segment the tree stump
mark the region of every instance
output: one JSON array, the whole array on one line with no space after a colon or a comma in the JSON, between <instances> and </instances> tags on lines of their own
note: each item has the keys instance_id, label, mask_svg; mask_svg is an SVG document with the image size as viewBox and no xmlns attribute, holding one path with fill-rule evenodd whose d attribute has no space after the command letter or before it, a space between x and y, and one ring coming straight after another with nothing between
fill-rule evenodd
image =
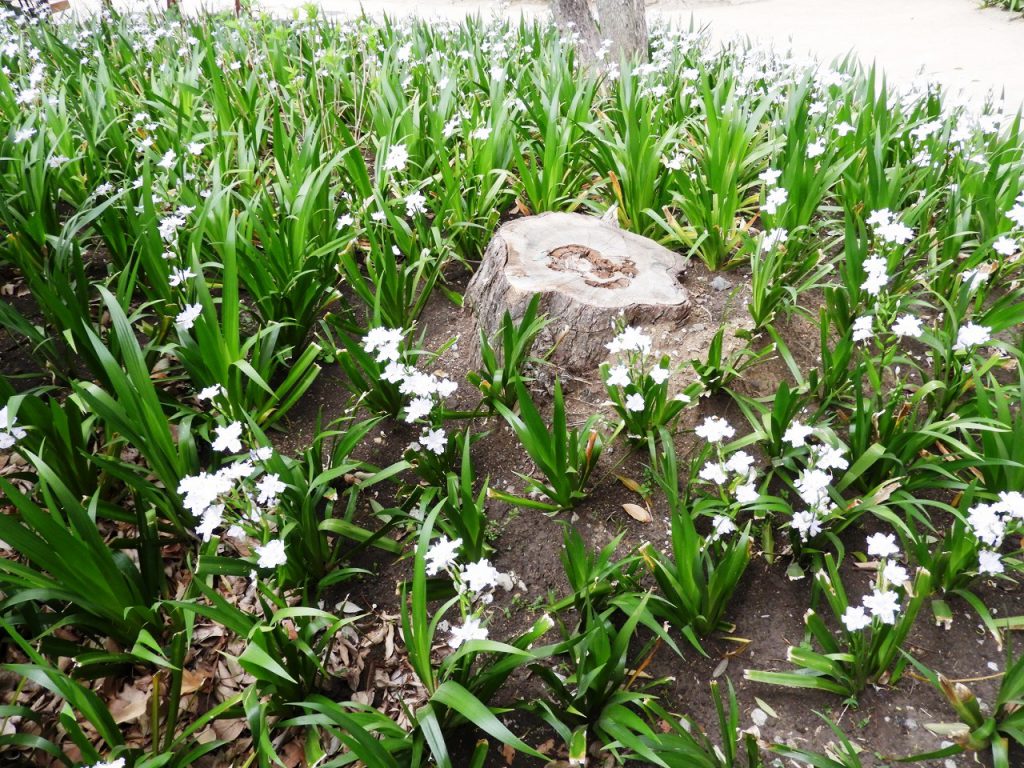
<instances>
[{"instance_id":1,"label":"tree stump","mask_svg":"<svg viewBox=\"0 0 1024 768\"><path fill-rule=\"evenodd\" d=\"M548 213L515 220L500 227L487 247L482 264L468 285L464 304L474 312L479 328L491 336L499 326L506 311L518 322L534 294L541 293L540 309L552 320L539 339L537 349L545 349L558 342L551 361L572 374L593 375L595 366L607 356L606 344L613 336L616 317L631 325L682 324L691 309L687 291L679 281L687 263L683 257L649 239L622 230L595 217L567 213Z\"/></svg>"}]
</instances>

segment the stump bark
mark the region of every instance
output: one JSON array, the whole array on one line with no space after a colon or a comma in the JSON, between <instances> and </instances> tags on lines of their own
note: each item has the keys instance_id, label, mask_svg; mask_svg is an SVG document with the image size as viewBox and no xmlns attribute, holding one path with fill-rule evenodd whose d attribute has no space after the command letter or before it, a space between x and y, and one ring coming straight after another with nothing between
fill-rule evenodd
<instances>
[{"instance_id":1,"label":"stump bark","mask_svg":"<svg viewBox=\"0 0 1024 768\"><path fill-rule=\"evenodd\" d=\"M498 328L506 311L518 322L535 292L541 294L540 308L551 320L536 349L545 349L558 341L551 361L572 374L593 375L594 367L608 355L605 345L613 336L615 319L621 316L627 324L648 326L665 323L683 324L691 308L688 294L680 279L687 263L683 257L649 239L622 230L599 219L579 214L548 213L512 221L498 229L488 246L482 264L467 286L464 305L473 311L479 328L490 336Z\"/></svg>"}]
</instances>

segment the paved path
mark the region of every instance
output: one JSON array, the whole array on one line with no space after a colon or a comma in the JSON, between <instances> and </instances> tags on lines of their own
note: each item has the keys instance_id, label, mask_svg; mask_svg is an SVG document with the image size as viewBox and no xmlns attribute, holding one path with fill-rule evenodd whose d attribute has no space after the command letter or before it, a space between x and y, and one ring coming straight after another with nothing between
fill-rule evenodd
<instances>
[{"instance_id":1,"label":"paved path","mask_svg":"<svg viewBox=\"0 0 1024 768\"><path fill-rule=\"evenodd\" d=\"M791 44L796 51L809 52L828 60L853 52L866 63L877 62L894 84L907 85L921 73L942 83L974 104L982 104L988 92L1005 90L1007 104L1013 108L1024 103L1024 17L993 8L979 9L977 0L689 0L648 0L650 15L680 24L709 25L710 33L719 41L741 36L783 47ZM470 14L542 17L548 13L546 3L535 0L341 0L317 0L327 13L345 15L357 13L361 7L371 13L408 14L454 19ZM300 8L305 0L254 0L261 8L284 13ZM230 0L181 0L186 9L200 7L231 7ZM132 8L160 0L113 0L118 7ZM70 0L76 9L97 8L100 0Z\"/></svg>"}]
</instances>

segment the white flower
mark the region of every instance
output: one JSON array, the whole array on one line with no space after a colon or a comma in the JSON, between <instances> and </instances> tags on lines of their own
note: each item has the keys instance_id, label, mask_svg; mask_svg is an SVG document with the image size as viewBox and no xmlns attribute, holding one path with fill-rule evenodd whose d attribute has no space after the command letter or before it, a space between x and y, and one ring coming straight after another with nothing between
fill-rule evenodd
<instances>
[{"instance_id":1,"label":"white flower","mask_svg":"<svg viewBox=\"0 0 1024 768\"><path fill-rule=\"evenodd\" d=\"M874 253L864 262L863 266L867 274L865 281L861 284L861 289L873 296L878 296L889 280L887 272L888 268L886 259Z\"/></svg>"},{"instance_id":2,"label":"white flower","mask_svg":"<svg viewBox=\"0 0 1024 768\"><path fill-rule=\"evenodd\" d=\"M999 500L996 505L1000 512L1004 514L1019 520L1024 520L1024 494L1017 491L1003 491L998 494Z\"/></svg>"},{"instance_id":3,"label":"white flower","mask_svg":"<svg viewBox=\"0 0 1024 768\"><path fill-rule=\"evenodd\" d=\"M715 541L725 536L738 530L736 525L732 519L724 515L718 515L713 518L712 525L712 531L709 541Z\"/></svg>"},{"instance_id":4,"label":"white flower","mask_svg":"<svg viewBox=\"0 0 1024 768\"><path fill-rule=\"evenodd\" d=\"M723 418L716 416L711 416L704 419L702 424L695 428L695 433L700 437L710 443L718 443L725 439L733 437L735 433L735 429Z\"/></svg>"},{"instance_id":5,"label":"white flower","mask_svg":"<svg viewBox=\"0 0 1024 768\"><path fill-rule=\"evenodd\" d=\"M448 568L455 563L457 552L462 543L462 538L451 540L442 535L439 539L432 544L425 555L426 567L426 575L431 576L437 575L440 571Z\"/></svg>"},{"instance_id":6,"label":"white flower","mask_svg":"<svg viewBox=\"0 0 1024 768\"><path fill-rule=\"evenodd\" d=\"M192 328L196 319L202 314L202 307L200 303L187 305L176 317L175 323L178 327L184 330L188 330Z\"/></svg>"},{"instance_id":7,"label":"white flower","mask_svg":"<svg viewBox=\"0 0 1024 768\"><path fill-rule=\"evenodd\" d=\"M204 144L199 142L190 142L187 146L187 150L191 156L199 156L202 152L204 148Z\"/></svg>"},{"instance_id":8,"label":"white flower","mask_svg":"<svg viewBox=\"0 0 1024 768\"><path fill-rule=\"evenodd\" d=\"M896 244L904 244L914 237L914 233L912 229L899 221L893 221L892 223L881 226L875 229L875 234L886 242Z\"/></svg>"},{"instance_id":9,"label":"white flower","mask_svg":"<svg viewBox=\"0 0 1024 768\"><path fill-rule=\"evenodd\" d=\"M765 183L766 186L774 186L778 181L782 174L782 171L770 168L767 169L759 174L758 178Z\"/></svg>"},{"instance_id":10,"label":"white flower","mask_svg":"<svg viewBox=\"0 0 1024 768\"><path fill-rule=\"evenodd\" d=\"M491 134L491 128L487 126L483 126L471 132L470 137L476 140L486 141Z\"/></svg>"},{"instance_id":11,"label":"white flower","mask_svg":"<svg viewBox=\"0 0 1024 768\"><path fill-rule=\"evenodd\" d=\"M396 361L390 361L387 365L381 375L381 379L390 383L397 383L405 379L408 374L408 369L406 365Z\"/></svg>"},{"instance_id":12,"label":"white flower","mask_svg":"<svg viewBox=\"0 0 1024 768\"><path fill-rule=\"evenodd\" d=\"M895 534L885 534L878 532L867 538L867 549L868 555L884 559L900 553L900 548L896 543Z\"/></svg>"},{"instance_id":13,"label":"white flower","mask_svg":"<svg viewBox=\"0 0 1024 768\"><path fill-rule=\"evenodd\" d=\"M1022 201L1017 204L1006 214L1016 226L1024 228L1024 201ZM18 140L16 134L16 142ZM22 133L20 131L18 135Z\"/></svg>"},{"instance_id":14,"label":"white flower","mask_svg":"<svg viewBox=\"0 0 1024 768\"><path fill-rule=\"evenodd\" d=\"M257 504L262 505L273 505L282 491L286 490L286 485L280 479L278 474L272 473L263 476L256 484L256 489L258 492Z\"/></svg>"},{"instance_id":15,"label":"white flower","mask_svg":"<svg viewBox=\"0 0 1024 768\"><path fill-rule=\"evenodd\" d=\"M91 768L125 768L126 763L125 758L119 758L109 762L100 762L88 767Z\"/></svg>"},{"instance_id":16,"label":"white flower","mask_svg":"<svg viewBox=\"0 0 1024 768\"><path fill-rule=\"evenodd\" d=\"M642 354L646 354L650 352L652 343L651 337L645 334L639 329L628 326L606 346L611 354L636 351Z\"/></svg>"},{"instance_id":17,"label":"white flower","mask_svg":"<svg viewBox=\"0 0 1024 768\"><path fill-rule=\"evenodd\" d=\"M22 129L15 132L13 139L16 144L25 142L33 137L36 133L36 129L30 127L28 128Z\"/></svg>"},{"instance_id":18,"label":"white flower","mask_svg":"<svg viewBox=\"0 0 1024 768\"><path fill-rule=\"evenodd\" d=\"M186 477L181 480L177 489L177 493L182 496L183 506L197 516L201 514L216 501L218 497L231 491L232 487L232 482L230 478L219 473L213 475L203 472L197 475Z\"/></svg>"},{"instance_id":19,"label":"white flower","mask_svg":"<svg viewBox=\"0 0 1024 768\"><path fill-rule=\"evenodd\" d=\"M808 145L806 153L807 157L810 159L816 158L825 153L825 145L823 140L820 139Z\"/></svg>"},{"instance_id":20,"label":"white flower","mask_svg":"<svg viewBox=\"0 0 1024 768\"><path fill-rule=\"evenodd\" d=\"M175 164L177 157L173 149L166 152L157 164L160 167L164 169L171 169Z\"/></svg>"},{"instance_id":21,"label":"white flower","mask_svg":"<svg viewBox=\"0 0 1024 768\"><path fill-rule=\"evenodd\" d=\"M844 456L846 448L842 447L834 447L822 444L823 445L812 446L811 451L814 457L814 463L817 468L824 470L833 469L844 470L850 465Z\"/></svg>"},{"instance_id":22,"label":"white flower","mask_svg":"<svg viewBox=\"0 0 1024 768\"><path fill-rule=\"evenodd\" d=\"M350 214L347 213L340 216L336 221L335 228L337 231L341 231L350 226L354 223L354 217Z\"/></svg>"},{"instance_id":23,"label":"white flower","mask_svg":"<svg viewBox=\"0 0 1024 768\"><path fill-rule=\"evenodd\" d=\"M430 430L420 436L419 443L427 450L439 455L443 453L447 442L447 438L444 429Z\"/></svg>"},{"instance_id":24,"label":"white flower","mask_svg":"<svg viewBox=\"0 0 1024 768\"><path fill-rule=\"evenodd\" d=\"M203 389L197 394L197 399L200 401L211 400L216 397L221 395L225 395L226 391L222 385L218 384L214 384Z\"/></svg>"},{"instance_id":25,"label":"white flower","mask_svg":"<svg viewBox=\"0 0 1024 768\"><path fill-rule=\"evenodd\" d=\"M473 640L485 640L488 636L488 630L482 626L479 618L475 617L467 617L462 626L451 628L451 636L448 642L449 646L453 649L457 649L465 642Z\"/></svg>"},{"instance_id":26,"label":"white flower","mask_svg":"<svg viewBox=\"0 0 1024 768\"><path fill-rule=\"evenodd\" d=\"M768 231L762 240L761 247L762 252L767 252L779 245L788 241L788 230L784 228L775 228Z\"/></svg>"},{"instance_id":27,"label":"white flower","mask_svg":"<svg viewBox=\"0 0 1024 768\"><path fill-rule=\"evenodd\" d=\"M383 166L383 170L393 170L401 172L406 168L409 158L409 154L404 144L397 144L390 146Z\"/></svg>"},{"instance_id":28,"label":"white flower","mask_svg":"<svg viewBox=\"0 0 1024 768\"><path fill-rule=\"evenodd\" d=\"M892 332L899 337L904 337L919 338L922 334L922 323L920 319L910 315L902 315L892 324Z\"/></svg>"},{"instance_id":29,"label":"white flower","mask_svg":"<svg viewBox=\"0 0 1024 768\"><path fill-rule=\"evenodd\" d=\"M172 287L178 287L188 280L197 276L192 272L190 268L183 269L176 267L172 269L169 279L169 285Z\"/></svg>"},{"instance_id":30,"label":"white flower","mask_svg":"<svg viewBox=\"0 0 1024 768\"><path fill-rule=\"evenodd\" d=\"M414 422L429 415L433 407L433 402L430 397L422 396L417 396L410 401L406 408L406 413L404 420L408 423Z\"/></svg>"},{"instance_id":31,"label":"white flower","mask_svg":"<svg viewBox=\"0 0 1024 768\"><path fill-rule=\"evenodd\" d=\"M670 373L669 369L657 365L656 367L652 368L649 375L654 383L659 385L664 383L670 377Z\"/></svg>"},{"instance_id":32,"label":"white flower","mask_svg":"<svg viewBox=\"0 0 1024 768\"><path fill-rule=\"evenodd\" d=\"M843 121L835 125L835 130L837 134L840 138L844 137L855 130L854 126L847 122Z\"/></svg>"},{"instance_id":33,"label":"white flower","mask_svg":"<svg viewBox=\"0 0 1024 768\"><path fill-rule=\"evenodd\" d=\"M829 498L827 491L832 479L830 474L820 469L810 468L803 471L794 483L795 488L803 501L811 507L819 507L825 504Z\"/></svg>"},{"instance_id":34,"label":"white flower","mask_svg":"<svg viewBox=\"0 0 1024 768\"><path fill-rule=\"evenodd\" d=\"M202 514L200 525L196 527L196 532L202 539L205 542L209 541L216 528L220 527L223 521L223 513L225 508L223 504L218 504L207 507Z\"/></svg>"},{"instance_id":35,"label":"white flower","mask_svg":"<svg viewBox=\"0 0 1024 768\"><path fill-rule=\"evenodd\" d=\"M804 446L807 438L813 434L814 428L799 421L793 421L785 432L782 438L783 442L789 443L792 447L796 448Z\"/></svg>"},{"instance_id":36,"label":"white flower","mask_svg":"<svg viewBox=\"0 0 1024 768\"><path fill-rule=\"evenodd\" d=\"M720 463L708 461L697 474L701 479L718 485L721 485L728 481L728 476L723 466Z\"/></svg>"},{"instance_id":37,"label":"white flower","mask_svg":"<svg viewBox=\"0 0 1024 768\"><path fill-rule=\"evenodd\" d=\"M892 212L886 208L887 209L874 210L865 221L870 226L874 227L887 226L893 222L894 218Z\"/></svg>"},{"instance_id":38,"label":"white flower","mask_svg":"<svg viewBox=\"0 0 1024 768\"><path fill-rule=\"evenodd\" d=\"M639 393L634 393L627 396L625 402L625 410L632 412L642 412L645 407L644 397Z\"/></svg>"},{"instance_id":39,"label":"white flower","mask_svg":"<svg viewBox=\"0 0 1024 768\"><path fill-rule=\"evenodd\" d=\"M862 630L871 624L871 619L867 614L862 606L848 606L842 617L842 621L848 631L855 632Z\"/></svg>"},{"instance_id":40,"label":"white flower","mask_svg":"<svg viewBox=\"0 0 1024 768\"><path fill-rule=\"evenodd\" d=\"M894 586L901 587L905 585L909 582L909 576L906 568L892 562L885 562L882 572L882 577L885 582Z\"/></svg>"},{"instance_id":41,"label":"white flower","mask_svg":"<svg viewBox=\"0 0 1024 768\"><path fill-rule=\"evenodd\" d=\"M258 560L257 565L261 568L274 568L284 565L287 561L287 557L285 549L285 544L283 540L272 540L265 545L256 547L255 551L258 556Z\"/></svg>"},{"instance_id":42,"label":"white flower","mask_svg":"<svg viewBox=\"0 0 1024 768\"><path fill-rule=\"evenodd\" d=\"M730 456L725 465L727 470L738 475L746 475L750 470L755 459L745 451L737 451Z\"/></svg>"},{"instance_id":43,"label":"white flower","mask_svg":"<svg viewBox=\"0 0 1024 768\"><path fill-rule=\"evenodd\" d=\"M978 573L982 574L997 575L1004 572L1004 566L999 553L995 551L987 550L982 550L978 551L979 559Z\"/></svg>"},{"instance_id":44,"label":"white flower","mask_svg":"<svg viewBox=\"0 0 1024 768\"><path fill-rule=\"evenodd\" d=\"M0 450L6 450L12 447L19 440L25 437L27 433L24 429L16 426L17 421L16 417L9 415L8 406L5 405L0 411Z\"/></svg>"},{"instance_id":45,"label":"white flower","mask_svg":"<svg viewBox=\"0 0 1024 768\"><path fill-rule=\"evenodd\" d=\"M211 446L214 451L235 454L242 452L242 444L240 438L243 426L241 422L236 421L223 426L219 426L215 430L216 437Z\"/></svg>"},{"instance_id":46,"label":"white flower","mask_svg":"<svg viewBox=\"0 0 1024 768\"><path fill-rule=\"evenodd\" d=\"M975 536L989 547L996 548L1000 546L1006 533L1006 525L995 506L991 504L978 504L969 510L967 521Z\"/></svg>"},{"instance_id":47,"label":"white flower","mask_svg":"<svg viewBox=\"0 0 1024 768\"><path fill-rule=\"evenodd\" d=\"M779 187L773 189L767 194L765 203L761 209L766 213L771 214L775 214L780 206L788 200L788 191L783 188Z\"/></svg>"},{"instance_id":48,"label":"white flower","mask_svg":"<svg viewBox=\"0 0 1024 768\"><path fill-rule=\"evenodd\" d=\"M888 590L882 591L875 589L871 595L866 595L863 599L863 606L871 611L872 615L880 619L884 624L893 625L896 621L896 614L900 609L899 596L896 592Z\"/></svg>"},{"instance_id":49,"label":"white flower","mask_svg":"<svg viewBox=\"0 0 1024 768\"><path fill-rule=\"evenodd\" d=\"M1003 256L1009 257L1013 255L1018 251L1019 247L1014 239L1007 236L1002 236L995 241L992 246L994 251Z\"/></svg>"},{"instance_id":50,"label":"white flower","mask_svg":"<svg viewBox=\"0 0 1024 768\"><path fill-rule=\"evenodd\" d=\"M495 586L501 581L501 574L490 563L486 558L476 562L467 564L460 573L460 580L467 590L478 595Z\"/></svg>"},{"instance_id":51,"label":"white flower","mask_svg":"<svg viewBox=\"0 0 1024 768\"><path fill-rule=\"evenodd\" d=\"M254 461L268 461L273 455L273 448L269 446L262 446L251 450L250 455Z\"/></svg>"},{"instance_id":52,"label":"white flower","mask_svg":"<svg viewBox=\"0 0 1024 768\"><path fill-rule=\"evenodd\" d=\"M756 502L760 496L754 481L752 480L740 485L735 488L735 498L737 503L742 504L751 504Z\"/></svg>"},{"instance_id":53,"label":"white flower","mask_svg":"<svg viewBox=\"0 0 1024 768\"><path fill-rule=\"evenodd\" d=\"M376 352L376 362L397 361L400 356L399 346L403 339L405 333L400 329L393 329L382 327L371 328L363 338L363 350L368 353Z\"/></svg>"},{"instance_id":54,"label":"white flower","mask_svg":"<svg viewBox=\"0 0 1024 768\"><path fill-rule=\"evenodd\" d=\"M625 387L630 384L629 371L625 365L618 365L609 369L606 381L608 386L616 386Z\"/></svg>"},{"instance_id":55,"label":"white flower","mask_svg":"<svg viewBox=\"0 0 1024 768\"><path fill-rule=\"evenodd\" d=\"M822 528L821 522L817 514L814 510L805 510L807 511L794 512L790 526L798 531L802 541L806 541L816 536L821 532Z\"/></svg>"},{"instance_id":56,"label":"white flower","mask_svg":"<svg viewBox=\"0 0 1024 768\"><path fill-rule=\"evenodd\" d=\"M419 192L415 191L407 195L404 200L406 208L406 215L409 217L419 214L425 213L427 209L425 205L426 199L424 195Z\"/></svg>"},{"instance_id":57,"label":"white flower","mask_svg":"<svg viewBox=\"0 0 1024 768\"><path fill-rule=\"evenodd\" d=\"M853 326L853 333L852 337L853 341L858 342L866 340L872 337L873 333L872 327L873 319L873 315L864 315L855 319Z\"/></svg>"},{"instance_id":58,"label":"white flower","mask_svg":"<svg viewBox=\"0 0 1024 768\"><path fill-rule=\"evenodd\" d=\"M968 322L965 326L959 327L956 342L952 349L955 351L965 351L970 348L979 345L987 343L991 338L991 328L985 326L977 325L972 322Z\"/></svg>"}]
</instances>

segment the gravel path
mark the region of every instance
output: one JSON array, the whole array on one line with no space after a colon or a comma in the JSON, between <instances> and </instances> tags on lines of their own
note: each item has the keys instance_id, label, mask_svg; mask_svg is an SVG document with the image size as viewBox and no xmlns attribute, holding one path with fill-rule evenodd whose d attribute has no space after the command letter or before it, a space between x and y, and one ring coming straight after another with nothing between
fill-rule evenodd
<instances>
[{"instance_id":1,"label":"gravel path","mask_svg":"<svg viewBox=\"0 0 1024 768\"><path fill-rule=\"evenodd\" d=\"M647 0L651 16L683 24L709 25L711 35L722 41L739 35L781 47L791 44L796 51L812 53L827 60L853 53L866 62L878 62L893 83L906 86L921 74L942 83L972 103L981 105L989 92L1005 92L1006 103L1013 108L1024 103L1024 18L998 9L979 9L977 0L716 0ZM369 12L456 19L472 13L535 17L547 15L547 4L535 0L504 2L472 0L318 0L329 14L348 15L358 13L361 6ZM303 7L303 0L255 0L259 6L275 12L286 12ZM201 7L231 7L231 0L181 0L186 9ZM71 0L73 8L87 11L99 6L99 0ZM146 4L137 0L113 0L119 8L141 8Z\"/></svg>"}]
</instances>

